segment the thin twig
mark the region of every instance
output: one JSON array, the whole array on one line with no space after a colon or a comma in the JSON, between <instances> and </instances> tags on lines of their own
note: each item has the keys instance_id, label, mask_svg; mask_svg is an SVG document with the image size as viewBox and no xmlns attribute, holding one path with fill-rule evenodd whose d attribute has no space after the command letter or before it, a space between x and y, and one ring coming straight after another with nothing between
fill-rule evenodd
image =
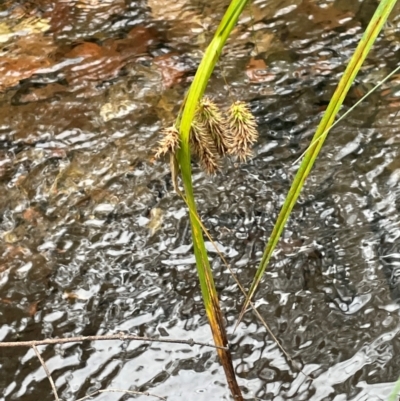
<instances>
[{"instance_id":1,"label":"thin twig","mask_svg":"<svg viewBox=\"0 0 400 401\"><path fill-rule=\"evenodd\" d=\"M217 245L212 238L206 227L204 225L197 213L193 212L190 208L186 199L181 192L181 196L189 208L189 212L195 217L202 228L205 234L212 244L216 250L218 254L233 278L241 291L245 297L247 296L246 292L230 266L225 258L220 251ZM249 301L249 304L269 334L282 352L291 363L293 367L299 371L308 378L312 380L310 376L303 372L301 368L298 368L293 360L274 334L253 303Z\"/></svg>"},{"instance_id":2,"label":"thin twig","mask_svg":"<svg viewBox=\"0 0 400 401\"><path fill-rule=\"evenodd\" d=\"M269 326L260 314L255 306L252 302L248 302L256 315L259 319L278 347L291 363L294 365L294 361L288 353L282 346L277 338L273 333ZM219 253L219 255L226 267L229 271L234 280L245 297L247 295L245 290L242 285L225 258L219 251L218 247L212 239L207 230L206 235ZM205 229L204 225L202 229Z\"/></svg>"},{"instance_id":3,"label":"thin twig","mask_svg":"<svg viewBox=\"0 0 400 401\"><path fill-rule=\"evenodd\" d=\"M114 392L115 393L122 393L136 395L140 395L151 396L157 398L161 400L166 400L166 398L153 394L146 392L141 392L129 390L117 389L107 389L103 390L99 390L92 393L84 397L77 400L75 401L83 401L96 395L100 393Z\"/></svg>"},{"instance_id":4,"label":"thin twig","mask_svg":"<svg viewBox=\"0 0 400 401\"><path fill-rule=\"evenodd\" d=\"M54 395L56 401L60 401L59 397L58 396L57 390L55 386L55 384L51 376L50 372L47 367L39 351L36 346L37 345L32 345L32 347L41 364L44 369L48 379L51 385Z\"/></svg>"},{"instance_id":5,"label":"thin twig","mask_svg":"<svg viewBox=\"0 0 400 401\"><path fill-rule=\"evenodd\" d=\"M197 342L192 339L186 340L175 339L157 338L143 337L122 333L107 335L82 336L74 337L60 338L14 342L0 342L0 348L13 347L34 347L38 345L61 344L74 342L108 340L130 340L150 342L169 343L186 344L192 346L197 345L220 349L227 349L226 347L218 346L202 342Z\"/></svg>"}]
</instances>

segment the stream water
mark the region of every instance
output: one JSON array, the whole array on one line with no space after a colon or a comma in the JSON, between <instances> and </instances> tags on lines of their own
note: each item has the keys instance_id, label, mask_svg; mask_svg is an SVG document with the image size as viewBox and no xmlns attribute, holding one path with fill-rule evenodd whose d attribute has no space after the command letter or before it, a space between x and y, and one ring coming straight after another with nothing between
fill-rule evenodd
<instances>
[{"instance_id":1,"label":"stream water","mask_svg":"<svg viewBox=\"0 0 400 401\"><path fill-rule=\"evenodd\" d=\"M226 1L102 0L1 1L0 14L0 342L124 332L133 334L213 342L199 291L186 206L173 189L167 163L152 160L160 129L173 121L203 53L227 5ZM244 299L210 243L210 258L226 321L237 378L247 400L386 400L400 374L399 266L400 208L399 118L400 75L395 75L331 132L255 298L260 312L302 373L291 365L254 314L249 311L235 333L231 334ZM227 161L218 175L209 178L193 163L195 191L201 217L246 289L251 282L263 250L298 164L294 164L307 145L377 3L339 0L255 0L245 12L226 47L207 92L222 108L239 99L248 102L258 122L260 137L251 160L240 166ZM100 389L115 388L153 393L173 401L230 400L224 374L213 348L175 344L99 341L39 347L62 400L72 401ZM0 348L0 400L54 401L48 379L32 348ZM397 66L400 52L400 15L397 8L377 41L345 103L345 110ZM101 393L92 398L97 401L134 399L120 393Z\"/></svg>"}]
</instances>

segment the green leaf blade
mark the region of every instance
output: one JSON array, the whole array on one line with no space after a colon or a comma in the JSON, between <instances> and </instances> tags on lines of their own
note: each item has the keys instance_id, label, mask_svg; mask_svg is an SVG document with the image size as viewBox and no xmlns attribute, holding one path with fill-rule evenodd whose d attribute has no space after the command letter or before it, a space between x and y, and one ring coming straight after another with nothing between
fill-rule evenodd
<instances>
[{"instance_id":1,"label":"green leaf blade","mask_svg":"<svg viewBox=\"0 0 400 401\"><path fill-rule=\"evenodd\" d=\"M282 233L288 219L297 201L305 181L309 174L313 166L327 136L337 114L357 74L395 4L398 0L382 0L374 14L345 71L312 140L314 143L307 151L292 184L278 217L258 268L250 288L236 326L239 324L255 293Z\"/></svg>"},{"instance_id":2,"label":"green leaf blade","mask_svg":"<svg viewBox=\"0 0 400 401\"><path fill-rule=\"evenodd\" d=\"M216 346L226 347L228 343L221 310L211 268L209 262L202 232L202 228L197 218L197 213L193 190L189 139L191 127L197 105L203 95L223 47L248 0L232 0L211 42L206 51L197 71L187 96L179 124L181 146L177 154L177 159L180 166L187 204L188 204L196 264L203 300L213 336ZM235 400L241 401L243 398L237 382L229 350L217 349L218 353L225 372L231 393Z\"/></svg>"}]
</instances>

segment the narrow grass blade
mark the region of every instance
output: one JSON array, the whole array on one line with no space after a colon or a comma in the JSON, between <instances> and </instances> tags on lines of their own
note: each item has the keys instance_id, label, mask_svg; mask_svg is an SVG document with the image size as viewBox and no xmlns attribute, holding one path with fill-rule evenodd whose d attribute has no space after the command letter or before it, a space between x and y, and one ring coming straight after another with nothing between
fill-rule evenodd
<instances>
[{"instance_id":1,"label":"narrow grass blade","mask_svg":"<svg viewBox=\"0 0 400 401\"><path fill-rule=\"evenodd\" d=\"M390 395L389 396L388 401L397 401L399 400L400 392L400 376L399 379L396 381L395 386L392 391Z\"/></svg>"},{"instance_id":2,"label":"narrow grass blade","mask_svg":"<svg viewBox=\"0 0 400 401\"><path fill-rule=\"evenodd\" d=\"M360 68L395 4L397 0L382 0L379 5L356 49L333 96L312 140L313 145L307 151L292 184L276 222L260 263L249 291L236 326L238 325L249 305L249 303L256 291L268 263L278 242L287 221L300 193L305 181L311 170L331 127L348 91L354 80Z\"/></svg>"},{"instance_id":3,"label":"narrow grass blade","mask_svg":"<svg viewBox=\"0 0 400 401\"><path fill-rule=\"evenodd\" d=\"M201 226L195 217L197 213L193 192L189 138L190 131L196 107L204 92L223 47L248 0L232 0L212 40L205 53L186 98L179 125L181 145L177 154L177 158L181 171L184 188L189 211L197 270L203 299L207 316L209 320L215 344L219 346L227 346L228 342L222 315L211 269L205 245ZM231 355L228 350L218 349L218 353L232 394L235 400L244 400L238 385L233 367Z\"/></svg>"},{"instance_id":4,"label":"narrow grass blade","mask_svg":"<svg viewBox=\"0 0 400 401\"><path fill-rule=\"evenodd\" d=\"M294 161L292 165L296 165L305 155L310 149L322 136L326 134L335 126L344 119L359 105L374 92L400 70L400 66L397 66L392 72L385 76L385 78L380 81L360 99L343 114L330 126L322 133L316 138L314 137L312 141L307 148L299 157L299 158Z\"/></svg>"}]
</instances>

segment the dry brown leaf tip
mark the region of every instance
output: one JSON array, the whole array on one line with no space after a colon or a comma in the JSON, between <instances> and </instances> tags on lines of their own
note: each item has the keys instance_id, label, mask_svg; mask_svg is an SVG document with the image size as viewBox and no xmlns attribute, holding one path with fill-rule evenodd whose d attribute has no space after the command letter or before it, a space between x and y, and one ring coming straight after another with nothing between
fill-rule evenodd
<instances>
[{"instance_id":1,"label":"dry brown leaf tip","mask_svg":"<svg viewBox=\"0 0 400 401\"><path fill-rule=\"evenodd\" d=\"M164 137L159 141L159 145L155 154L156 159L160 158L168 153L175 154L178 149L180 145L180 141L179 132L175 125L165 128L161 131Z\"/></svg>"},{"instance_id":2,"label":"dry brown leaf tip","mask_svg":"<svg viewBox=\"0 0 400 401\"><path fill-rule=\"evenodd\" d=\"M236 101L230 108L228 112L228 126L231 138L230 140L228 153L238 157L240 161L245 162L252 154L252 145L257 141L258 137L257 125L254 117L246 103L241 101Z\"/></svg>"}]
</instances>

